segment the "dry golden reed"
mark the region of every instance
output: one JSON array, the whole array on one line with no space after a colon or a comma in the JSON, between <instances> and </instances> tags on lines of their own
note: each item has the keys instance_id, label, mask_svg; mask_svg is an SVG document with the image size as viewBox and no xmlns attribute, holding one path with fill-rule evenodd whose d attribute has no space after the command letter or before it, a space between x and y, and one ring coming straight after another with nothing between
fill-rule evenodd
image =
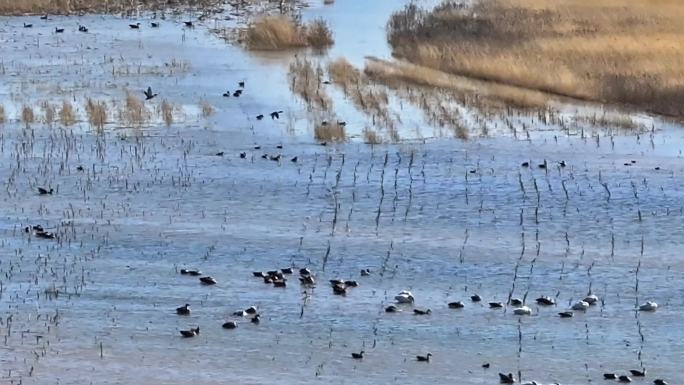
<instances>
[{"instance_id":1,"label":"dry golden reed","mask_svg":"<svg viewBox=\"0 0 684 385\"><path fill-rule=\"evenodd\" d=\"M124 107L121 112L121 116L126 123L133 126L137 127L141 127L147 120L149 115L147 110L144 104L141 99L129 92L126 95Z\"/></svg>"},{"instance_id":2,"label":"dry golden reed","mask_svg":"<svg viewBox=\"0 0 684 385\"><path fill-rule=\"evenodd\" d=\"M59 120L62 125L66 127L73 125L76 121L76 116L72 104L68 101L64 100L59 111Z\"/></svg>"},{"instance_id":3,"label":"dry golden reed","mask_svg":"<svg viewBox=\"0 0 684 385\"><path fill-rule=\"evenodd\" d=\"M89 122L92 127L99 131L103 130L107 120L107 105L103 102L96 102L89 98L88 97L85 108L87 113Z\"/></svg>"},{"instance_id":4,"label":"dry golden reed","mask_svg":"<svg viewBox=\"0 0 684 385\"><path fill-rule=\"evenodd\" d=\"M174 108L172 104L165 99L161 102L160 108L161 116L166 126L170 126L172 125L174 121L174 117L173 112Z\"/></svg>"},{"instance_id":5,"label":"dry golden reed","mask_svg":"<svg viewBox=\"0 0 684 385\"><path fill-rule=\"evenodd\" d=\"M206 118L210 116L214 113L214 108L210 103L205 100L201 100L200 102L200 106L201 112L203 117Z\"/></svg>"},{"instance_id":6,"label":"dry golden reed","mask_svg":"<svg viewBox=\"0 0 684 385\"><path fill-rule=\"evenodd\" d=\"M248 48L254 50L278 50L296 48L310 47L320 49L326 48L332 45L334 41L331 31L326 22L322 20L317 20L313 21L308 24L299 24L291 18L283 15L271 15L258 18L247 27L244 33L244 40Z\"/></svg>"},{"instance_id":7,"label":"dry golden reed","mask_svg":"<svg viewBox=\"0 0 684 385\"><path fill-rule=\"evenodd\" d=\"M43 118L44 123L50 127L51 127L54 121L55 121L56 111L55 113L55 108L52 104L47 101L44 101L41 105L41 107L44 113L44 120Z\"/></svg>"},{"instance_id":8,"label":"dry golden reed","mask_svg":"<svg viewBox=\"0 0 684 385\"><path fill-rule=\"evenodd\" d=\"M324 123L322 122L315 125L314 130L314 136L315 140L322 142L344 142L347 138L345 126L340 124L336 122L332 123Z\"/></svg>"},{"instance_id":9,"label":"dry golden reed","mask_svg":"<svg viewBox=\"0 0 684 385\"><path fill-rule=\"evenodd\" d=\"M35 117L34 112L32 107L27 105L23 105L21 115L22 121L28 128L35 121Z\"/></svg>"}]
</instances>

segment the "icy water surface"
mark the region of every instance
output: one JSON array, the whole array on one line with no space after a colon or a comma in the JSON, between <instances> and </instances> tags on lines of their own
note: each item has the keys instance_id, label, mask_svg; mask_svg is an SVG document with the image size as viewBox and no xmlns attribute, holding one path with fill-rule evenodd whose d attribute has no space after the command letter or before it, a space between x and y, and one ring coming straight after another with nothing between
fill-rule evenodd
<instances>
[{"instance_id":1,"label":"icy water surface","mask_svg":"<svg viewBox=\"0 0 684 385\"><path fill-rule=\"evenodd\" d=\"M128 30L124 19L82 18L92 29L79 43L50 33L55 26L75 21L56 18L30 32L19 28L22 18L1 19L3 54L12 46L0 92L11 119L23 105L48 98L119 97L127 88L136 92L149 84L178 106L178 121L168 128L156 123L136 130L111 125L100 135L81 120L72 130L35 124L29 130L13 118L0 131L0 178L3 182L0 255L0 383L46 384L223 383L256 384L294 383L403 384L446 383L475 384L498 383L498 372L520 373L523 379L576 385L602 381L602 373L647 368L646 384L655 378L676 379L684 349L684 330L676 326L684 313L682 199L681 127L668 126L647 134L585 137L550 131L522 140L503 136L465 141L447 138L372 146L356 142L321 147L305 132L288 130L288 119L255 121L254 115L281 108L296 121L304 113L286 87L286 60L275 55L250 56L211 37L203 30L183 31L175 21L164 22L158 35ZM411 305L392 315L383 311L400 290L412 290L418 308L433 310L429 316L413 315ZM332 23L346 24L357 1L328 8L313 8L304 17L332 15ZM286 288L274 288L251 273L295 266ZM592 290L602 301L568 320L557 316ZM532 316L514 316L512 307L488 309L487 302L506 302L509 297L526 297ZM337 278L358 280L345 296L334 296L327 280ZM313 289L300 287L295 270L302 266L315 272L318 283ZM196 268L218 280L215 286L202 286L197 278L179 274L180 268ZM59 240L40 239L24 232L23 227L38 224L57 233ZM242 79L248 83L243 98L226 100L219 95ZM263 317L258 326L232 312L255 305ZM216 106L216 114L202 119L197 104L201 98ZM656 313L635 312L636 306L650 299L659 303ZM188 60L191 68L172 74L165 62ZM558 299L555 307L538 307L533 300L544 294ZM354 39L342 37L337 50L364 46ZM178 331L200 326L200 336L183 340ZM176 316L175 307L190 303L192 315ZM54 196L38 196L37 186L54 187ZM227 319L240 323L235 331L220 328ZM447 302L464 300L465 309L448 309ZM384 20L392 8L383 3L377 16ZM414 359L429 352L434 356L429 365ZM366 351L365 360L351 360L350 352ZM261 158L263 154L281 154L280 162ZM482 305L469 301L473 293L483 296ZM40 34L40 49L26 45Z\"/></svg>"}]
</instances>

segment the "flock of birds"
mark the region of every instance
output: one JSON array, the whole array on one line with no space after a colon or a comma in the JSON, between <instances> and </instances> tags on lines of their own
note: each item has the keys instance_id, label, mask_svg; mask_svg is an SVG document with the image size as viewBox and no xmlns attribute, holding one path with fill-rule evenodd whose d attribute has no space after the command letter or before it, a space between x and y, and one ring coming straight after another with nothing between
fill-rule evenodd
<instances>
[{"instance_id":1,"label":"flock of birds","mask_svg":"<svg viewBox=\"0 0 684 385\"><path fill-rule=\"evenodd\" d=\"M130 29L140 30L142 25L142 24L138 22L134 23L128 25ZM85 26L79 24L78 29L79 32L87 33L90 30ZM190 28L194 28L194 21L184 21L183 23L185 27ZM152 21L149 25L153 28L159 28L161 24L156 21ZM55 27L55 33L65 33L65 28ZM33 28L33 23L28 23L24 22L23 25L24 28ZM49 20L49 15L46 14L39 17L42 20ZM156 18L156 13L154 17Z\"/></svg>"},{"instance_id":2,"label":"flock of birds","mask_svg":"<svg viewBox=\"0 0 684 385\"><path fill-rule=\"evenodd\" d=\"M393 313L402 312L405 305L411 305L413 314L418 315L428 315L432 313L431 309L420 309L412 306L415 302L415 297L411 291L403 290L394 296L395 303L385 307L385 313ZM290 267L266 272L260 271L253 272L254 277L262 279L264 283L279 288L287 288L288 276L294 274L294 269ZM590 292L581 300L573 304L570 309L558 313L559 317L564 318L573 317L575 311L586 311L600 302L599 297ZM329 279L333 294L343 296L351 289L360 285L356 280ZM616 380L622 383L632 382L630 375L634 377L646 377L646 370L632 369L629 374L603 373L604 380ZM526 298L510 298L507 303L513 307L513 314L520 316L531 315L533 310L524 304ZM260 315L256 306L251 306L245 309L234 312L233 316L242 318L246 317L254 324L260 324ZM309 268L300 268L299 273L299 284L304 287L312 287L316 285L315 275ZM201 284L208 285L217 285L217 280L210 276L202 274L199 270L181 269L180 275L198 276ZM537 304L546 308L557 304L554 298L547 296L542 296L535 299ZM502 384L512 384L518 382L512 373L499 373L499 379ZM200 332L200 326L180 331L180 335L184 338L190 338L198 336ZM657 302L648 301L638 307L639 311L655 311L658 307ZM186 304L176 309L177 315L186 316L191 314L190 304ZM238 329L238 320L228 320L221 325L225 329ZM433 357L432 353L415 356L415 361L429 363ZM461 309L467 306L461 301L447 303L449 309ZM351 358L355 360L363 360L365 356L365 351L351 352ZM488 302L489 308L498 309L505 307L503 302ZM475 294L470 297L471 302L478 303L483 301L481 296ZM656 379L652 382L656 385L668 385L664 379ZM365 269L360 272L361 276L371 275L370 269ZM521 383L525 385L541 385L535 381ZM490 368L490 363L486 363L481 366L485 369Z\"/></svg>"}]
</instances>

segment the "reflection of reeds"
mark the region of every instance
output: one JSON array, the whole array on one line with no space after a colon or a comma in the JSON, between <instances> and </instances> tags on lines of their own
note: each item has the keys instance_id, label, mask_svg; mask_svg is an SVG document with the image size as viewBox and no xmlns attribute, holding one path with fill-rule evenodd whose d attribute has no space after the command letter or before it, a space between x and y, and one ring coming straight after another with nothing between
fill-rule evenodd
<instances>
[{"instance_id":1,"label":"reflection of reeds","mask_svg":"<svg viewBox=\"0 0 684 385\"><path fill-rule=\"evenodd\" d=\"M280 15L274 16L262 16L248 26L246 30L244 39L248 48L254 50L276 50L292 48L311 47L320 49L325 48L333 44L332 32L326 23L322 20L316 20L308 24L304 25L299 24L291 18Z\"/></svg>"},{"instance_id":2,"label":"reflection of reeds","mask_svg":"<svg viewBox=\"0 0 684 385\"><path fill-rule=\"evenodd\" d=\"M201 112L203 117L206 118L210 116L214 113L214 109L212 105L208 102L205 100L201 100L200 103Z\"/></svg>"},{"instance_id":3,"label":"reflection of reeds","mask_svg":"<svg viewBox=\"0 0 684 385\"><path fill-rule=\"evenodd\" d=\"M160 110L161 114L163 120L167 126L171 126L173 123L174 119L173 112L174 108L172 104L166 100L163 100L160 106Z\"/></svg>"},{"instance_id":4,"label":"reflection of reeds","mask_svg":"<svg viewBox=\"0 0 684 385\"><path fill-rule=\"evenodd\" d=\"M22 121L26 126L27 128L35 121L35 117L34 112L32 107L27 105L22 106L22 111L21 115Z\"/></svg>"},{"instance_id":5,"label":"reflection of reeds","mask_svg":"<svg viewBox=\"0 0 684 385\"><path fill-rule=\"evenodd\" d=\"M96 102L89 98L88 97L85 107L90 125L97 130L102 131L106 123L107 117L107 105L103 102Z\"/></svg>"},{"instance_id":6,"label":"reflection of reeds","mask_svg":"<svg viewBox=\"0 0 684 385\"><path fill-rule=\"evenodd\" d=\"M74 124L76 120L74 110L72 105L69 101L65 100L62 104L61 108L59 112L59 120L63 126L70 126Z\"/></svg>"}]
</instances>

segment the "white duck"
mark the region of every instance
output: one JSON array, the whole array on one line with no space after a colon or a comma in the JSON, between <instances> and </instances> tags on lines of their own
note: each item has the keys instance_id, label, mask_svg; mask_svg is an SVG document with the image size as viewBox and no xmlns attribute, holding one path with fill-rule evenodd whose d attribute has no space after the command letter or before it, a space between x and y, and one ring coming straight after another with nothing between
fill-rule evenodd
<instances>
[{"instance_id":1,"label":"white duck","mask_svg":"<svg viewBox=\"0 0 684 385\"><path fill-rule=\"evenodd\" d=\"M532 309L527 306L523 306L513 310L513 314L518 315L531 315L532 313Z\"/></svg>"},{"instance_id":2,"label":"white duck","mask_svg":"<svg viewBox=\"0 0 684 385\"><path fill-rule=\"evenodd\" d=\"M403 290L399 294L395 296L395 300L399 303L412 303L416 300L410 291Z\"/></svg>"},{"instance_id":3,"label":"white duck","mask_svg":"<svg viewBox=\"0 0 684 385\"><path fill-rule=\"evenodd\" d=\"M589 307L590 305L588 302L584 301L580 301L572 305L572 310L582 311L586 311Z\"/></svg>"},{"instance_id":4,"label":"white duck","mask_svg":"<svg viewBox=\"0 0 684 385\"><path fill-rule=\"evenodd\" d=\"M640 311L655 311L658 307L657 303L653 301L647 301L646 303L642 304L639 308Z\"/></svg>"}]
</instances>

